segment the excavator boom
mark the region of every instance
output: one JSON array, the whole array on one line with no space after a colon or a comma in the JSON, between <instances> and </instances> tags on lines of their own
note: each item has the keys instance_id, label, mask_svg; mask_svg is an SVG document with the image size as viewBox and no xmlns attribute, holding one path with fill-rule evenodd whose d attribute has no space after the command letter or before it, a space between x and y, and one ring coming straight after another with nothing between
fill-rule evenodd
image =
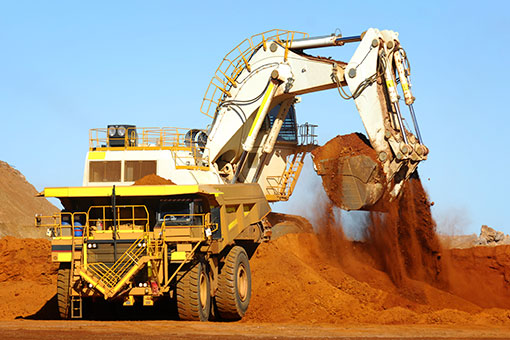
<instances>
[{"instance_id":1,"label":"excavator boom","mask_svg":"<svg viewBox=\"0 0 510 340\"><path fill-rule=\"evenodd\" d=\"M252 182L259 183L270 200L286 200L290 195L289 190L297 179L298 168L303 165L301 155L317 147L313 138L311 143L303 144L298 141L298 127L294 106L304 94L337 88L344 99L352 99L355 103L365 128L369 143L376 153L376 160L366 157L346 157L328 160L328 166L319 167L315 169L324 179L343 175L342 186L336 193L329 194L342 196L342 208L350 210L368 209L380 199L384 192L388 192L391 199L398 195L402 185L415 170L419 162L427 158L428 150L423 144L412 105L414 98L411 93L407 56L401 45L396 32L371 28L359 36L345 37L335 35L311 38L302 33L277 30L252 37L249 41L249 48L241 49L241 44L225 57L210 85L202 106L210 108L212 103L216 103L212 125L208 132L207 146L210 159L226 182ZM304 51L347 44L359 42L357 49L348 63L308 54ZM409 107L416 135L405 126L406 121L400 109L399 90L403 95L405 102ZM291 127L296 131L295 136L288 137ZM231 68L221 69L227 59ZM211 89L217 90L215 99ZM298 159L297 166L290 159ZM239 51L239 57L233 55Z\"/></svg>"}]
</instances>

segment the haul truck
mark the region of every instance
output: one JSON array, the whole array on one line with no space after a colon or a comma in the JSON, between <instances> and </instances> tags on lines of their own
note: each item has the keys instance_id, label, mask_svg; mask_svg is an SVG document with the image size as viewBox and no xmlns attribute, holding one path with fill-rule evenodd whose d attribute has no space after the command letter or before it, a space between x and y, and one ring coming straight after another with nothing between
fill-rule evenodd
<instances>
[{"instance_id":1,"label":"haul truck","mask_svg":"<svg viewBox=\"0 0 510 340\"><path fill-rule=\"evenodd\" d=\"M315 125L297 123L296 105L304 94L336 88L344 99L353 99L366 129L368 142L377 154L377 161L361 154L325 160L327 164L316 169L319 176L342 176L341 188L328 195L339 195L345 210L368 210L387 192L390 200L399 195L403 184L415 171L419 162L427 158L428 150L422 140L413 106L409 61L395 31L371 29L358 36L345 37L336 35L309 38L307 34L293 31L274 30L255 35L243 41L224 57L210 83L202 102L201 111L213 120L207 129L139 128L133 125L114 125L90 131L90 148L86 159L82 188L46 188L41 196L59 198L64 208L61 213L50 217L36 216L36 225L48 227L52 237L52 260L60 263L57 300L62 318L81 317L82 299L91 297L122 300L126 307L138 303L151 306L155 300L170 297L176 300L180 319L188 320L208 320L213 300L220 318L240 319L249 305L251 290L249 255L257 243L270 238L271 227L265 218L270 211L268 202L288 201L298 180L305 154L317 147ZM340 47L350 43L360 43L349 63L308 54L313 50L328 47ZM166 185L132 185L139 179L153 173L172 182ZM333 122L341 122L341 116L332 118ZM402 109L405 104L410 112Z\"/></svg>"},{"instance_id":2,"label":"haul truck","mask_svg":"<svg viewBox=\"0 0 510 340\"><path fill-rule=\"evenodd\" d=\"M263 218L270 212L270 207L258 184L224 184L220 185L169 185L102 187L48 188L44 189L44 197L59 197L66 210L52 217L36 216L36 224L49 227L52 234L52 261L61 263L58 272L58 305L61 318L78 318L82 316L82 298L122 299L124 306L131 306L136 302L151 307L155 300L164 297L176 298L180 318L186 320L208 320L211 310L211 300L213 296L220 317L224 319L240 319L247 309L251 294L251 277L248 257L256 244L268 237L270 231Z\"/></svg>"}]
</instances>

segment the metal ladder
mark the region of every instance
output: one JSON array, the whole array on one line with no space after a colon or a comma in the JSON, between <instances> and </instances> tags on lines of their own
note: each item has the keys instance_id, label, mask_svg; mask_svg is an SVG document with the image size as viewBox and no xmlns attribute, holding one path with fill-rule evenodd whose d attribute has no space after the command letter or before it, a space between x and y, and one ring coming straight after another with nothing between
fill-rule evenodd
<instances>
[{"instance_id":1,"label":"metal ladder","mask_svg":"<svg viewBox=\"0 0 510 340\"><path fill-rule=\"evenodd\" d=\"M81 296L71 296L70 306L71 312L71 318L74 319L82 318L82 300Z\"/></svg>"},{"instance_id":2,"label":"metal ladder","mask_svg":"<svg viewBox=\"0 0 510 340\"><path fill-rule=\"evenodd\" d=\"M75 258L75 253L76 247L75 249L76 241L74 235L74 227L71 231L72 233L72 237L71 266L69 278L70 280L69 286L70 308L70 315L72 319L82 318L82 300L81 296L73 296L72 293L73 289L72 286L73 282L76 282L75 278L78 277L79 279L79 274L74 273L76 268L75 263L81 259L79 258ZM83 246L83 242L82 243Z\"/></svg>"},{"instance_id":3,"label":"metal ladder","mask_svg":"<svg viewBox=\"0 0 510 340\"><path fill-rule=\"evenodd\" d=\"M288 157L286 168L281 176L268 176L268 180L274 180L277 184L272 186L268 186L267 189L273 192L273 194L277 196L279 200L288 200L290 196L291 196L296 184L303 166L304 164L304 158L307 154L307 150L299 148L293 155Z\"/></svg>"}]
</instances>

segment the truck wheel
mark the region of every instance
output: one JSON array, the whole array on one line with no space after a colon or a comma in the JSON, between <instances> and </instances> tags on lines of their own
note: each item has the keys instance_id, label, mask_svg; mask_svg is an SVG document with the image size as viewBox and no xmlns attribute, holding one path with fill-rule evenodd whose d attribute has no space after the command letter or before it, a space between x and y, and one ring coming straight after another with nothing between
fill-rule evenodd
<instances>
[{"instance_id":1,"label":"truck wheel","mask_svg":"<svg viewBox=\"0 0 510 340\"><path fill-rule=\"evenodd\" d=\"M57 302L59 314L61 319L70 319L70 298L69 294L70 286L70 268L63 264L61 264L58 270L57 283Z\"/></svg>"},{"instance_id":2,"label":"truck wheel","mask_svg":"<svg viewBox=\"0 0 510 340\"><path fill-rule=\"evenodd\" d=\"M202 262L198 262L191 270L183 274L177 284L176 294L178 312L180 320L201 321L208 321L211 307L210 285L209 276L206 269L206 265Z\"/></svg>"},{"instance_id":3,"label":"truck wheel","mask_svg":"<svg viewBox=\"0 0 510 340\"><path fill-rule=\"evenodd\" d=\"M249 304L251 296L251 275L248 257L245 249L239 246L235 246L229 252L224 261L224 264L218 276L218 287L215 298L219 314L221 318L229 320L239 320L244 316Z\"/></svg>"}]
</instances>

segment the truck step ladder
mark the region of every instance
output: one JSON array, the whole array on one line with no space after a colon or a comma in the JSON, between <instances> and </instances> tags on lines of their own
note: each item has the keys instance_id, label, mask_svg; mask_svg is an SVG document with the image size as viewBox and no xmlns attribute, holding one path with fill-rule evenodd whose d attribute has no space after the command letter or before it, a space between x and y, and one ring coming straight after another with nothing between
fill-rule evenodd
<instances>
[{"instance_id":1,"label":"truck step ladder","mask_svg":"<svg viewBox=\"0 0 510 340\"><path fill-rule=\"evenodd\" d=\"M71 296L70 306L71 312L71 318L74 319L81 319L82 317L82 300L81 296Z\"/></svg>"}]
</instances>

